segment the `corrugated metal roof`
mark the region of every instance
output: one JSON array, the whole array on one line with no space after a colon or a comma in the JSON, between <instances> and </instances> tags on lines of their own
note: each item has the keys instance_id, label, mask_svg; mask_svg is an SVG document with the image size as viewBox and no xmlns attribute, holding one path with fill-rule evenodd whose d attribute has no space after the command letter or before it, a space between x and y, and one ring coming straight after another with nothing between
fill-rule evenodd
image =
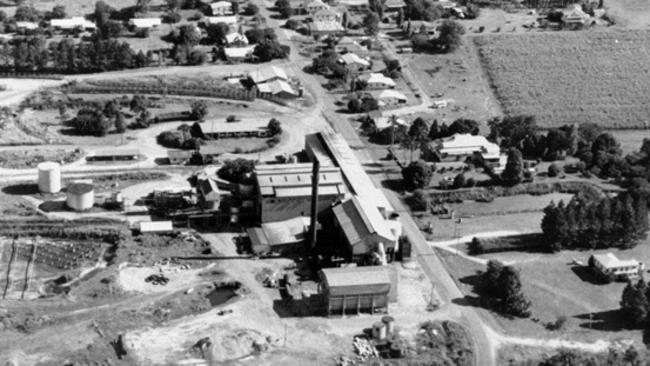
<instances>
[{"instance_id":1,"label":"corrugated metal roof","mask_svg":"<svg viewBox=\"0 0 650 366\"><path fill-rule=\"evenodd\" d=\"M381 266L366 266L364 267L330 268L325 268L321 270L321 278L328 289L331 295L349 295L368 294L380 292L389 292L391 285L390 278L385 267Z\"/></svg>"},{"instance_id":2,"label":"corrugated metal roof","mask_svg":"<svg viewBox=\"0 0 650 366\"><path fill-rule=\"evenodd\" d=\"M120 150L116 149L112 149L110 150L101 150L97 151L91 155L89 156L92 157L111 157L116 156L114 157L123 156L136 156L140 155L140 151L136 149L126 149Z\"/></svg>"},{"instance_id":3,"label":"corrugated metal roof","mask_svg":"<svg viewBox=\"0 0 650 366\"><path fill-rule=\"evenodd\" d=\"M311 196L312 190L311 185L307 186L299 187L287 187L281 188L277 187L274 189L276 197L300 197ZM322 186L319 183L319 196L334 196L343 195L342 184Z\"/></svg>"},{"instance_id":4,"label":"corrugated metal roof","mask_svg":"<svg viewBox=\"0 0 650 366\"><path fill-rule=\"evenodd\" d=\"M284 164L280 165L261 165L256 168L256 180L259 191L264 196L269 196L273 195L285 197L294 196L303 196L311 194L312 170L312 164ZM343 178L339 168L335 167L321 167L319 175L319 192L322 194L344 194Z\"/></svg>"},{"instance_id":5,"label":"corrugated metal roof","mask_svg":"<svg viewBox=\"0 0 650 366\"><path fill-rule=\"evenodd\" d=\"M213 24L224 23L229 25L233 25L238 23L238 21L237 16L233 15L231 16L214 16L206 17L208 24Z\"/></svg>"},{"instance_id":6,"label":"corrugated metal roof","mask_svg":"<svg viewBox=\"0 0 650 366\"><path fill-rule=\"evenodd\" d=\"M162 23L160 18L133 18L129 20L129 23L137 28L149 28L157 26L160 26Z\"/></svg>"},{"instance_id":7,"label":"corrugated metal roof","mask_svg":"<svg viewBox=\"0 0 650 366\"><path fill-rule=\"evenodd\" d=\"M147 232L162 232L173 231L173 225L171 221L144 221L139 224L140 228L140 232L144 233Z\"/></svg>"},{"instance_id":8,"label":"corrugated metal roof","mask_svg":"<svg viewBox=\"0 0 650 366\"><path fill-rule=\"evenodd\" d=\"M333 212L343 231L349 243L353 245L369 235L376 234L388 240L396 240L376 206L371 203L362 203L356 196L334 207Z\"/></svg>"},{"instance_id":9,"label":"corrugated metal roof","mask_svg":"<svg viewBox=\"0 0 650 366\"><path fill-rule=\"evenodd\" d=\"M278 94L282 92L288 93L297 96L298 94L286 81L282 80L273 80L273 81L257 84L258 89L261 93L265 93Z\"/></svg>"},{"instance_id":10,"label":"corrugated metal roof","mask_svg":"<svg viewBox=\"0 0 650 366\"><path fill-rule=\"evenodd\" d=\"M288 80L288 76L283 69L276 66L267 66L269 67L264 67L249 73L250 79L256 84L265 82L272 79L277 78L284 80Z\"/></svg>"},{"instance_id":11,"label":"corrugated metal roof","mask_svg":"<svg viewBox=\"0 0 650 366\"><path fill-rule=\"evenodd\" d=\"M394 87L395 83L391 78L387 77L380 73L369 73L371 74L366 74L361 76L360 78L364 80L369 84L378 84L376 83L385 84Z\"/></svg>"}]
</instances>

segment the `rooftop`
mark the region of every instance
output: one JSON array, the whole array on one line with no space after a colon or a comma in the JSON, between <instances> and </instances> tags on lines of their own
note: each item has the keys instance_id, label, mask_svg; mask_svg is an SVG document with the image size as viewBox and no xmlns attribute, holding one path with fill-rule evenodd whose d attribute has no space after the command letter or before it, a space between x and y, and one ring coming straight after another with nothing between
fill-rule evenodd
<instances>
[{"instance_id":1,"label":"rooftop","mask_svg":"<svg viewBox=\"0 0 650 366\"><path fill-rule=\"evenodd\" d=\"M225 133L232 133L253 131L257 130L266 132L268 123L258 119L247 119L237 122L227 122L223 120L209 120L199 123L201 130L204 134Z\"/></svg>"},{"instance_id":2,"label":"rooftop","mask_svg":"<svg viewBox=\"0 0 650 366\"><path fill-rule=\"evenodd\" d=\"M370 66L370 62L368 60L364 59L353 53L349 52L340 56L339 61L347 65L355 63L360 64L366 66Z\"/></svg>"},{"instance_id":3,"label":"rooftop","mask_svg":"<svg viewBox=\"0 0 650 366\"><path fill-rule=\"evenodd\" d=\"M161 25L161 19L159 18L133 18L129 20L129 23L137 28L150 28L152 27Z\"/></svg>"},{"instance_id":4,"label":"rooftop","mask_svg":"<svg viewBox=\"0 0 650 366\"><path fill-rule=\"evenodd\" d=\"M500 156L500 147L496 144L489 141L483 136L479 135L463 134L456 134L438 141L438 148L441 153L453 154L456 153L467 153L467 150L480 150L484 155L495 156Z\"/></svg>"},{"instance_id":5,"label":"rooftop","mask_svg":"<svg viewBox=\"0 0 650 366\"><path fill-rule=\"evenodd\" d=\"M343 31L344 29L340 22L335 20L317 20L309 24L312 31L329 32Z\"/></svg>"},{"instance_id":6,"label":"rooftop","mask_svg":"<svg viewBox=\"0 0 650 366\"><path fill-rule=\"evenodd\" d=\"M376 98L378 99L391 98L395 98L401 100L407 100L407 98L402 92L395 90L389 89L385 89L380 92L376 93Z\"/></svg>"},{"instance_id":7,"label":"rooftop","mask_svg":"<svg viewBox=\"0 0 650 366\"><path fill-rule=\"evenodd\" d=\"M150 232L164 232L173 231L173 225L171 221L144 221L139 223L139 229L141 233Z\"/></svg>"},{"instance_id":8,"label":"rooftop","mask_svg":"<svg viewBox=\"0 0 650 366\"><path fill-rule=\"evenodd\" d=\"M71 17L73 18L59 19L51 19L50 23L52 27L57 27L65 29L70 29L78 27L85 28L96 28L96 24L88 20L83 17Z\"/></svg>"},{"instance_id":9,"label":"rooftop","mask_svg":"<svg viewBox=\"0 0 650 366\"><path fill-rule=\"evenodd\" d=\"M296 243L305 240L305 233L307 232L310 222L310 218L301 216L282 221L263 223L260 228L251 228L247 230L254 245L268 245L272 246L277 245L282 245Z\"/></svg>"},{"instance_id":10,"label":"rooftop","mask_svg":"<svg viewBox=\"0 0 650 366\"><path fill-rule=\"evenodd\" d=\"M114 157L121 156L136 156L140 155L140 151L136 149L121 149L123 150L115 149L108 149L104 150L100 150L95 152L88 157L109 157L116 156Z\"/></svg>"},{"instance_id":11,"label":"rooftop","mask_svg":"<svg viewBox=\"0 0 650 366\"><path fill-rule=\"evenodd\" d=\"M605 254L593 254L594 259L600 263L607 268L612 268L634 266L638 266L639 262L635 259L621 260L616 257L613 253L609 252Z\"/></svg>"},{"instance_id":12,"label":"rooftop","mask_svg":"<svg viewBox=\"0 0 650 366\"><path fill-rule=\"evenodd\" d=\"M329 268L324 268L321 270L324 276L324 278L329 288L352 286L357 286L361 287L375 285L390 285L391 283L389 276L386 270L383 266L365 266L361 267Z\"/></svg>"},{"instance_id":13,"label":"rooftop","mask_svg":"<svg viewBox=\"0 0 650 366\"><path fill-rule=\"evenodd\" d=\"M275 196L279 197L298 196L311 196L312 172L313 167L311 163L305 164L284 164L260 165L256 167L256 180L260 193L264 196ZM341 195L345 193L342 176L339 168L333 167L321 167L319 177L319 193L326 195Z\"/></svg>"},{"instance_id":14,"label":"rooftop","mask_svg":"<svg viewBox=\"0 0 650 366\"><path fill-rule=\"evenodd\" d=\"M385 84L392 87L396 86L395 85L395 83L391 78L387 77L380 73L370 73L361 76L361 79L365 80L368 84L377 83Z\"/></svg>"},{"instance_id":15,"label":"rooftop","mask_svg":"<svg viewBox=\"0 0 650 366\"><path fill-rule=\"evenodd\" d=\"M388 240L395 240L394 236L386 224L386 220L382 216L377 207L370 202L361 201L357 196L353 196L352 198L338 205L334 206L333 211L336 218L349 242L353 244L372 234L376 234Z\"/></svg>"},{"instance_id":16,"label":"rooftop","mask_svg":"<svg viewBox=\"0 0 650 366\"><path fill-rule=\"evenodd\" d=\"M236 15L232 15L228 16L215 16L205 17L206 20L208 24L213 24L224 23L229 25L233 25L238 23L238 19Z\"/></svg>"},{"instance_id":17,"label":"rooftop","mask_svg":"<svg viewBox=\"0 0 650 366\"><path fill-rule=\"evenodd\" d=\"M92 192L94 188L92 184L82 183L73 183L67 186L66 192L70 194L83 194L87 193Z\"/></svg>"},{"instance_id":18,"label":"rooftop","mask_svg":"<svg viewBox=\"0 0 650 366\"><path fill-rule=\"evenodd\" d=\"M258 90L262 93L266 93L277 94L281 92L284 92L298 96L298 94L286 81L282 80L276 80L271 81L263 83L257 85Z\"/></svg>"},{"instance_id":19,"label":"rooftop","mask_svg":"<svg viewBox=\"0 0 650 366\"><path fill-rule=\"evenodd\" d=\"M253 82L257 84L261 83L277 78L284 80L288 80L288 76L282 68L275 66L266 66L268 67L263 67L256 70L248 74L249 77Z\"/></svg>"},{"instance_id":20,"label":"rooftop","mask_svg":"<svg viewBox=\"0 0 650 366\"><path fill-rule=\"evenodd\" d=\"M244 58L252 56L253 53L256 46L252 45L251 46L239 47L225 47L224 50L224 54L229 58ZM230 43L232 42L227 42Z\"/></svg>"}]
</instances>

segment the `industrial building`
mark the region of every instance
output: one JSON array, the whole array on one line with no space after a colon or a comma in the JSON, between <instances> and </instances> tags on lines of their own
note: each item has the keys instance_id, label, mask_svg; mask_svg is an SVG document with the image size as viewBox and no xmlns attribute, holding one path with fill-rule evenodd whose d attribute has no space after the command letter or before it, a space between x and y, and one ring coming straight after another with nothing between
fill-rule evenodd
<instances>
[{"instance_id":1,"label":"industrial building","mask_svg":"<svg viewBox=\"0 0 650 366\"><path fill-rule=\"evenodd\" d=\"M254 227L247 229L251 244L252 251L257 254L278 253L283 254L305 244L310 223L310 217L296 217L288 220L267 223L263 223L260 227Z\"/></svg>"},{"instance_id":2,"label":"industrial building","mask_svg":"<svg viewBox=\"0 0 650 366\"><path fill-rule=\"evenodd\" d=\"M201 207L205 209L211 210L215 210L219 208L221 197L217 184L214 180L209 177L205 173L201 173L197 175L197 188L198 200Z\"/></svg>"},{"instance_id":3,"label":"industrial building","mask_svg":"<svg viewBox=\"0 0 650 366\"><path fill-rule=\"evenodd\" d=\"M308 163L304 164L286 164L260 165L256 167L256 187L258 194L258 204L257 211L261 223L286 220L299 216L310 216L312 189L312 164ZM332 166L320 168L318 183L318 214L330 208L332 204L344 198L346 191L340 169Z\"/></svg>"},{"instance_id":4,"label":"industrial building","mask_svg":"<svg viewBox=\"0 0 650 366\"><path fill-rule=\"evenodd\" d=\"M92 184L82 183L72 183L67 187L66 194L67 192L66 205L75 211L85 211L91 209L94 205L94 188Z\"/></svg>"},{"instance_id":5,"label":"industrial building","mask_svg":"<svg viewBox=\"0 0 650 366\"><path fill-rule=\"evenodd\" d=\"M365 259L372 255L378 263L384 264L393 260L398 249L398 239L401 232L401 227L397 221L384 219L378 209L371 202L363 201L356 196L333 207L335 227L340 233L341 241L346 244L351 260L358 261Z\"/></svg>"},{"instance_id":6,"label":"industrial building","mask_svg":"<svg viewBox=\"0 0 650 366\"><path fill-rule=\"evenodd\" d=\"M324 297L327 315L352 313L358 313L362 311L368 311L373 313L379 310L387 310L391 288L391 280L388 269L384 266L368 266L366 267L326 268L319 271L319 292Z\"/></svg>"}]
</instances>

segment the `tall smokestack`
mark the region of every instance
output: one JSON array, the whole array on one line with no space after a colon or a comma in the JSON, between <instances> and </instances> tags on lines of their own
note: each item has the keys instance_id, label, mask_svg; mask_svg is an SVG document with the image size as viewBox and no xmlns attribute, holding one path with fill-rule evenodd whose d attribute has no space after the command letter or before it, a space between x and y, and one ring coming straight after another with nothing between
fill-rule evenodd
<instances>
[{"instance_id":1,"label":"tall smokestack","mask_svg":"<svg viewBox=\"0 0 650 366\"><path fill-rule=\"evenodd\" d=\"M314 249L316 245L316 235L317 231L316 227L317 223L318 201L319 178L320 164L318 160L316 159L313 164L312 177L312 188L311 203L310 230L309 235L310 245L311 249Z\"/></svg>"}]
</instances>

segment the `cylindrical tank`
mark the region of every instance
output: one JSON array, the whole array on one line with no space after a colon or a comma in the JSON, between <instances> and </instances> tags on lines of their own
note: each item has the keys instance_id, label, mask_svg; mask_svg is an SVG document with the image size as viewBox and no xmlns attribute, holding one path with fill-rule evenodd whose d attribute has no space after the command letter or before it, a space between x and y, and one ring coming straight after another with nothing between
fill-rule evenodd
<instances>
[{"instance_id":1,"label":"cylindrical tank","mask_svg":"<svg viewBox=\"0 0 650 366\"><path fill-rule=\"evenodd\" d=\"M67 187L67 198L66 202L68 207L76 211L82 211L87 210L93 207L94 203L94 189L93 185L84 183L73 183Z\"/></svg>"},{"instance_id":2,"label":"cylindrical tank","mask_svg":"<svg viewBox=\"0 0 650 366\"><path fill-rule=\"evenodd\" d=\"M43 162L38 165L38 183L39 191L43 193L58 193L61 189L61 177L60 164L55 162Z\"/></svg>"},{"instance_id":3,"label":"cylindrical tank","mask_svg":"<svg viewBox=\"0 0 650 366\"><path fill-rule=\"evenodd\" d=\"M394 318L391 316L387 315L383 317L382 316L382 321L385 325L387 334L392 334L394 331Z\"/></svg>"},{"instance_id":4,"label":"cylindrical tank","mask_svg":"<svg viewBox=\"0 0 650 366\"><path fill-rule=\"evenodd\" d=\"M384 340L386 337L386 327L384 323L382 322L376 322L378 323L374 323L372 328L373 332L373 337L377 340Z\"/></svg>"}]
</instances>

